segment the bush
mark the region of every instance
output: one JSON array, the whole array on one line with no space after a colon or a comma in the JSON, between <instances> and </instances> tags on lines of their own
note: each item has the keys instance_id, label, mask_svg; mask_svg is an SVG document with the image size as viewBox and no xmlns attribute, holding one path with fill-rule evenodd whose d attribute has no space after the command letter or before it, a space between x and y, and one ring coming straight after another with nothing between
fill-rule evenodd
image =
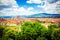
<instances>
[{"instance_id":1,"label":"bush","mask_svg":"<svg viewBox=\"0 0 60 40\"><path fill-rule=\"evenodd\" d=\"M40 22L33 22L31 23L31 22L26 22L22 25L22 32L24 32L22 34L25 35L25 38L27 38L26 40L28 40L28 38L27 37L29 37L30 39L34 39L34 40L39 36L43 37L45 34L47 32L46 27L42 25ZM26 36L28 36L26 37Z\"/></svg>"},{"instance_id":2,"label":"bush","mask_svg":"<svg viewBox=\"0 0 60 40\"><path fill-rule=\"evenodd\" d=\"M59 28L59 26L54 24L50 24L48 27L51 29L55 28Z\"/></svg>"},{"instance_id":3,"label":"bush","mask_svg":"<svg viewBox=\"0 0 60 40\"><path fill-rule=\"evenodd\" d=\"M44 37L40 37L40 36L35 40L48 40Z\"/></svg>"},{"instance_id":4,"label":"bush","mask_svg":"<svg viewBox=\"0 0 60 40\"><path fill-rule=\"evenodd\" d=\"M49 25L48 28L48 29L43 25L41 24L43 23L37 22L24 22L22 25L18 26L19 25L15 26L5 26L7 25L3 26L5 25L0 25L0 39L3 40L59 40L60 38L60 29L57 25L53 24Z\"/></svg>"},{"instance_id":5,"label":"bush","mask_svg":"<svg viewBox=\"0 0 60 40\"><path fill-rule=\"evenodd\" d=\"M59 26L58 26L54 24L50 24L48 27L48 31L46 37L48 40L50 39L51 40L57 40L57 37L56 36L60 35L60 33L57 33L60 32L60 31L59 31L60 29ZM59 30L55 30L58 29L59 29ZM59 36L58 38L60 38ZM55 37L55 38L54 39L54 37Z\"/></svg>"},{"instance_id":6,"label":"bush","mask_svg":"<svg viewBox=\"0 0 60 40\"><path fill-rule=\"evenodd\" d=\"M2 25L0 25L0 39L2 37L3 31L4 29Z\"/></svg>"},{"instance_id":7,"label":"bush","mask_svg":"<svg viewBox=\"0 0 60 40\"><path fill-rule=\"evenodd\" d=\"M53 31L52 36L52 40L60 40L60 28L55 28Z\"/></svg>"},{"instance_id":8,"label":"bush","mask_svg":"<svg viewBox=\"0 0 60 40\"><path fill-rule=\"evenodd\" d=\"M17 38L20 34L18 33L22 32L17 28L20 28L20 25L19 27L13 26L9 26L5 28L3 32L4 32L2 38L2 40L8 40L12 39L13 40L17 39Z\"/></svg>"}]
</instances>

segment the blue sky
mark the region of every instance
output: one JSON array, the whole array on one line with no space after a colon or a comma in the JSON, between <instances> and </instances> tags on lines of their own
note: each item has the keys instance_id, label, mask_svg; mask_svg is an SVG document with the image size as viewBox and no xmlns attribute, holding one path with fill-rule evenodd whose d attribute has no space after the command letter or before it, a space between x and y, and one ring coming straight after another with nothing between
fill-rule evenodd
<instances>
[{"instance_id":1,"label":"blue sky","mask_svg":"<svg viewBox=\"0 0 60 40\"><path fill-rule=\"evenodd\" d=\"M19 6L30 7L37 7L35 6L39 5L41 4L30 3L32 4L27 3L28 0L16 0Z\"/></svg>"},{"instance_id":2,"label":"blue sky","mask_svg":"<svg viewBox=\"0 0 60 40\"><path fill-rule=\"evenodd\" d=\"M30 7L30 6L35 7L38 5L41 5L39 4L34 4L36 3L28 4L27 1L29 0L16 0L19 6ZM52 4L53 3L55 3L59 0L47 0L48 2ZM45 0L40 0L43 1Z\"/></svg>"},{"instance_id":3,"label":"blue sky","mask_svg":"<svg viewBox=\"0 0 60 40\"><path fill-rule=\"evenodd\" d=\"M57 4L60 4L60 0L1 0L0 5L0 16L4 16L7 15L5 16L10 15L15 15L13 16L18 15L31 15L35 14L44 13L56 14L60 14L60 9L59 11L60 8L55 8L60 5ZM57 11L56 12L56 10L57 10Z\"/></svg>"}]
</instances>

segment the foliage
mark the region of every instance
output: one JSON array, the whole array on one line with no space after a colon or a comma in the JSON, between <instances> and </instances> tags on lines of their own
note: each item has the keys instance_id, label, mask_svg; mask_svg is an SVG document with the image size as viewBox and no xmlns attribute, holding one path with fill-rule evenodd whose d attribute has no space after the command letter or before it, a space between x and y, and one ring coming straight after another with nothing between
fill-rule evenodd
<instances>
[{"instance_id":1,"label":"foliage","mask_svg":"<svg viewBox=\"0 0 60 40\"><path fill-rule=\"evenodd\" d=\"M59 33L57 33L58 31L60 32L60 31L59 31L60 29L60 27L54 24L50 24L48 27L48 31L46 36L48 40L50 39L51 40L55 40L58 38L53 34L55 34L56 32L57 36L60 35ZM56 39L54 39L54 36L55 36ZM59 29L59 30L57 30L55 29ZM59 37L59 39L60 39L60 38Z\"/></svg>"},{"instance_id":2,"label":"foliage","mask_svg":"<svg viewBox=\"0 0 60 40\"><path fill-rule=\"evenodd\" d=\"M39 36L43 37L47 31L46 27L44 26L39 22L31 22L33 23L29 22L25 22L22 26L22 31L23 33L22 34L26 36L30 37L30 39L34 39L34 40ZM26 39L28 40L28 38ZM26 38L26 37L25 36L25 38Z\"/></svg>"},{"instance_id":3,"label":"foliage","mask_svg":"<svg viewBox=\"0 0 60 40\"><path fill-rule=\"evenodd\" d=\"M4 29L2 25L0 25L0 39L2 37L3 31Z\"/></svg>"},{"instance_id":4,"label":"foliage","mask_svg":"<svg viewBox=\"0 0 60 40\"><path fill-rule=\"evenodd\" d=\"M43 23L37 22L25 22L21 25L14 26L0 25L0 39L3 40L59 40L60 38L60 27L54 24L50 24L47 29L44 25L41 24Z\"/></svg>"},{"instance_id":5,"label":"foliage","mask_svg":"<svg viewBox=\"0 0 60 40\"><path fill-rule=\"evenodd\" d=\"M20 34L19 35L20 31L19 28L21 27L12 26L8 26L10 27L6 27L3 32L4 32L3 37L2 35L2 40L11 40L9 39L13 40L17 39L17 38Z\"/></svg>"},{"instance_id":6,"label":"foliage","mask_svg":"<svg viewBox=\"0 0 60 40\"><path fill-rule=\"evenodd\" d=\"M40 37L40 36L35 40L48 40L44 37Z\"/></svg>"},{"instance_id":7,"label":"foliage","mask_svg":"<svg viewBox=\"0 0 60 40\"><path fill-rule=\"evenodd\" d=\"M52 36L52 40L60 40L60 28L55 28L53 31Z\"/></svg>"}]
</instances>

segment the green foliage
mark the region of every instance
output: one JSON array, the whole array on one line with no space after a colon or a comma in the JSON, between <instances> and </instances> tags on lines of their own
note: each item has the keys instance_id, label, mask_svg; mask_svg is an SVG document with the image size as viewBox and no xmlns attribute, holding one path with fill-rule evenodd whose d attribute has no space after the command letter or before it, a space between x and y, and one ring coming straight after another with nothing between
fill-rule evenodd
<instances>
[{"instance_id":1,"label":"green foliage","mask_svg":"<svg viewBox=\"0 0 60 40\"><path fill-rule=\"evenodd\" d=\"M48 40L44 37L40 37L40 36L35 40Z\"/></svg>"},{"instance_id":2,"label":"green foliage","mask_svg":"<svg viewBox=\"0 0 60 40\"><path fill-rule=\"evenodd\" d=\"M47 31L46 27L44 26L39 22L31 22L33 23L29 22L25 22L22 26L22 31L23 33L22 34L26 36L30 37L30 39L34 39L34 40L39 36L43 37ZM28 38L26 39L28 40Z\"/></svg>"},{"instance_id":3,"label":"green foliage","mask_svg":"<svg viewBox=\"0 0 60 40\"><path fill-rule=\"evenodd\" d=\"M41 24L43 23L37 22L24 22L22 25L18 26L19 25L15 26L10 26L4 25L0 25L0 39L3 40L60 40L60 27L54 24L50 24L47 29L44 25ZM21 29L21 30L20 31L20 29Z\"/></svg>"},{"instance_id":4,"label":"green foliage","mask_svg":"<svg viewBox=\"0 0 60 40\"><path fill-rule=\"evenodd\" d=\"M52 36L52 40L60 40L60 28L55 28L53 31Z\"/></svg>"},{"instance_id":5,"label":"green foliage","mask_svg":"<svg viewBox=\"0 0 60 40\"><path fill-rule=\"evenodd\" d=\"M20 31L17 29L20 27L12 26L8 26L10 27L6 27L3 32L4 32L3 37L2 35L2 40L13 40L17 39L18 36L19 38L20 34L19 35Z\"/></svg>"},{"instance_id":6,"label":"green foliage","mask_svg":"<svg viewBox=\"0 0 60 40\"><path fill-rule=\"evenodd\" d=\"M59 30L60 30L60 27L54 24L51 24L48 26L48 31L46 36L48 40L50 39L50 40L57 40L57 36L60 35L60 33L57 33L60 32ZM60 39L60 37L58 37ZM59 30L56 30L59 29ZM56 34L55 34L56 33ZM54 34L55 34L55 35ZM55 37L55 38L54 37Z\"/></svg>"},{"instance_id":7,"label":"green foliage","mask_svg":"<svg viewBox=\"0 0 60 40\"><path fill-rule=\"evenodd\" d=\"M59 28L59 26L54 24L50 24L48 27L51 29L55 28Z\"/></svg>"},{"instance_id":8,"label":"green foliage","mask_svg":"<svg viewBox=\"0 0 60 40\"><path fill-rule=\"evenodd\" d=\"M3 31L4 29L2 25L0 25L0 39L2 37Z\"/></svg>"}]
</instances>

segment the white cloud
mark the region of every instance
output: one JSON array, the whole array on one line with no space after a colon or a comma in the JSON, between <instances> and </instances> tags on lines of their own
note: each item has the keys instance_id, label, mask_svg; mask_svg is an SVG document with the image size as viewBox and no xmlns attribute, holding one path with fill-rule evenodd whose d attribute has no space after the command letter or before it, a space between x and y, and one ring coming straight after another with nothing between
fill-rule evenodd
<instances>
[{"instance_id":1,"label":"white cloud","mask_svg":"<svg viewBox=\"0 0 60 40\"><path fill-rule=\"evenodd\" d=\"M8 5L6 6L18 7L18 6L15 0L0 0L0 5L6 5L4 6Z\"/></svg>"},{"instance_id":2,"label":"white cloud","mask_svg":"<svg viewBox=\"0 0 60 40\"><path fill-rule=\"evenodd\" d=\"M27 3L32 3L39 4L43 1L39 0L28 0Z\"/></svg>"},{"instance_id":3,"label":"white cloud","mask_svg":"<svg viewBox=\"0 0 60 40\"><path fill-rule=\"evenodd\" d=\"M34 10L34 8L33 7L29 7L28 10Z\"/></svg>"},{"instance_id":4,"label":"white cloud","mask_svg":"<svg viewBox=\"0 0 60 40\"><path fill-rule=\"evenodd\" d=\"M3 13L1 14L0 15L1 16L7 15L5 16L14 15L12 16L21 15L30 15L35 14L40 12L34 10L34 8L30 7L26 9L23 7L19 7L21 8L16 9L18 8L14 9L16 8L8 8L0 11L0 13Z\"/></svg>"},{"instance_id":5,"label":"white cloud","mask_svg":"<svg viewBox=\"0 0 60 40\"><path fill-rule=\"evenodd\" d=\"M5 6L12 6L9 8L5 8L1 10L0 11L0 16L9 15L13 15L15 13L15 9L19 8L18 7L18 6L15 0L0 0L0 6L4 5Z\"/></svg>"},{"instance_id":6,"label":"white cloud","mask_svg":"<svg viewBox=\"0 0 60 40\"><path fill-rule=\"evenodd\" d=\"M27 9L23 7L19 7L16 2L15 0L1 0L1 2L0 6L3 5L9 5L7 6L11 5L11 8L5 8L2 10L0 10L0 16L4 16L7 15L5 16L12 15L31 15L39 12L37 11L35 11L33 7L31 7L27 8Z\"/></svg>"},{"instance_id":7,"label":"white cloud","mask_svg":"<svg viewBox=\"0 0 60 40\"><path fill-rule=\"evenodd\" d=\"M36 10L33 7L30 7L26 9L26 8L23 7L19 7L15 0L2 0L0 1L1 3L0 3L0 7L1 5L8 5L9 6L10 5L11 7L10 8L4 8L4 9L0 10L0 16L5 16L6 15L8 16L8 15L32 15L32 14L43 13L43 11L38 11L38 10ZM48 4L46 6L43 6L43 8L47 13L60 13L60 10L57 11L55 10L56 6L59 6L55 4L59 4L60 2L57 2L53 4ZM41 2L41 0L39 0L37 1L37 0L33 0L33 1L31 0L33 2L34 1L34 3L38 3L39 4ZM40 6L37 6L40 7ZM39 1L40 1L40 2Z\"/></svg>"},{"instance_id":8,"label":"white cloud","mask_svg":"<svg viewBox=\"0 0 60 40\"><path fill-rule=\"evenodd\" d=\"M59 9L60 4L59 6L60 2L60 1L55 2L57 3L49 4L49 2L45 1L46 3L46 5L42 6L38 5L37 7L40 7L38 8L42 7L44 9L46 13L55 14L56 14L60 13L60 7ZM58 7L58 8L57 9L57 7Z\"/></svg>"},{"instance_id":9,"label":"white cloud","mask_svg":"<svg viewBox=\"0 0 60 40\"><path fill-rule=\"evenodd\" d=\"M57 2L52 4L48 4L47 2L47 4L44 8L47 13L56 13L54 14L59 13L60 13L60 8L56 8L60 6L57 4L60 4L60 1Z\"/></svg>"}]
</instances>

